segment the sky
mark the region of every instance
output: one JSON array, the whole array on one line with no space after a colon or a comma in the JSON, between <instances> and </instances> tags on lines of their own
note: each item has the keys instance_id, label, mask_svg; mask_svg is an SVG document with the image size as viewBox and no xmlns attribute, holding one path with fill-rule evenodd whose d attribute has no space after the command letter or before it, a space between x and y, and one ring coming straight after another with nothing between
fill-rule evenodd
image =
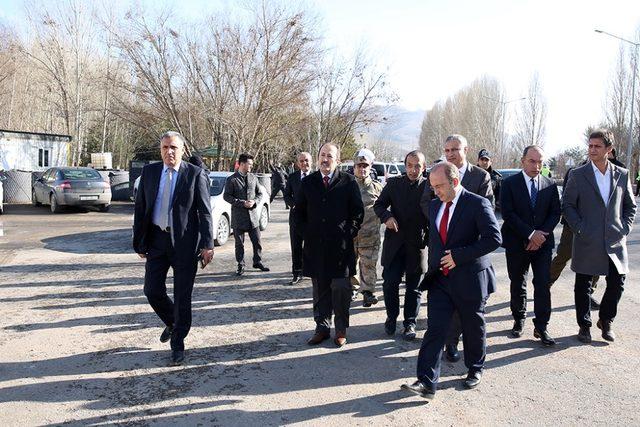
<instances>
[{"instance_id":1,"label":"sky","mask_svg":"<svg viewBox=\"0 0 640 427\"><path fill-rule=\"evenodd\" d=\"M504 84L508 100L525 96L529 79L534 72L538 72L547 102L547 150L554 153L583 142L585 127L601 122L608 85L614 69L621 42L593 31L598 28L631 40L639 40L636 31L640 26L640 0L583 1L469 0L306 0L299 3L317 13L328 45L348 56L360 43L366 45L370 56L381 66L388 69L389 82L400 98L398 105L411 110L428 110L437 100L446 98L482 75L491 75ZM187 19L195 19L211 12L234 12L247 2L227 0L143 0L150 5L178 5L177 11ZM18 23L21 15L22 1L0 0L0 17ZM513 124L515 102L508 105L509 127ZM114 5L127 5L125 1L114 1Z\"/></svg>"}]
</instances>

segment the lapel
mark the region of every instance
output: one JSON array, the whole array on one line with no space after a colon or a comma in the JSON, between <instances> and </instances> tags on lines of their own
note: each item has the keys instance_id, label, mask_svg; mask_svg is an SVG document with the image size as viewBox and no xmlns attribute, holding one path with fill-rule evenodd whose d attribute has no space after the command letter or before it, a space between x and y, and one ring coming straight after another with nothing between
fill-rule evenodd
<instances>
[{"instance_id":1,"label":"lapel","mask_svg":"<svg viewBox=\"0 0 640 427\"><path fill-rule=\"evenodd\" d=\"M432 201L430 204L430 210L429 214L430 222L430 229L436 230L436 234L438 230L436 222L437 216L442 203L439 199L432 199ZM437 202L434 201L437 200ZM438 240L440 240L439 237Z\"/></svg>"},{"instance_id":2,"label":"lapel","mask_svg":"<svg viewBox=\"0 0 640 427\"><path fill-rule=\"evenodd\" d=\"M459 197L452 216L447 229L447 237L448 235L447 241L450 241L449 236L451 236L454 229L460 217L462 216L466 206L464 199L466 196L467 191L463 187L462 191Z\"/></svg>"},{"instance_id":3,"label":"lapel","mask_svg":"<svg viewBox=\"0 0 640 427\"><path fill-rule=\"evenodd\" d=\"M187 179L186 174L187 176L187 167L185 161L181 161L178 173L178 180L176 183L172 199L171 208L173 206L177 198L177 195L181 193L186 184Z\"/></svg>"},{"instance_id":4,"label":"lapel","mask_svg":"<svg viewBox=\"0 0 640 427\"><path fill-rule=\"evenodd\" d=\"M613 167L615 166L611 163L610 162L611 182L610 192L609 195L607 205L609 205L616 188L621 177L621 173L618 167Z\"/></svg>"},{"instance_id":5,"label":"lapel","mask_svg":"<svg viewBox=\"0 0 640 427\"><path fill-rule=\"evenodd\" d=\"M151 202L150 206L149 206L151 210L153 210L158 193L159 189L160 182L160 178L163 170L163 162L158 162L155 167L150 167L150 181L151 189L150 187L151 194L151 198L149 199Z\"/></svg>"},{"instance_id":6,"label":"lapel","mask_svg":"<svg viewBox=\"0 0 640 427\"><path fill-rule=\"evenodd\" d=\"M467 164L467 169L460 184L461 185L466 189L469 185L472 178L472 171L473 165L471 165L468 161Z\"/></svg>"},{"instance_id":7,"label":"lapel","mask_svg":"<svg viewBox=\"0 0 640 427\"><path fill-rule=\"evenodd\" d=\"M339 169L335 169L334 173L331 179L330 179L328 188L325 189L322 176L322 173L320 173L321 177L321 185L323 189L323 191L327 192L332 190L338 184L342 177L341 177Z\"/></svg>"},{"instance_id":8,"label":"lapel","mask_svg":"<svg viewBox=\"0 0 640 427\"><path fill-rule=\"evenodd\" d=\"M593 188L595 192L597 197L595 198L598 200L604 205L604 201L601 196L599 188L596 181L595 174L591 161L589 161L586 166L585 174L586 180L590 183Z\"/></svg>"}]
</instances>

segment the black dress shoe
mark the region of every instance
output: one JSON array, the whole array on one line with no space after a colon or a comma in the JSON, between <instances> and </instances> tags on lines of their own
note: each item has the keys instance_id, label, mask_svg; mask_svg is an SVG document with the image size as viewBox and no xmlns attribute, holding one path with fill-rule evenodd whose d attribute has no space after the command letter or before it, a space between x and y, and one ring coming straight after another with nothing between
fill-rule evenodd
<instances>
[{"instance_id":1,"label":"black dress shoe","mask_svg":"<svg viewBox=\"0 0 640 427\"><path fill-rule=\"evenodd\" d=\"M460 360L460 354L457 348L457 345L453 345L447 344L445 347L445 351L446 359L450 362L454 363Z\"/></svg>"},{"instance_id":2,"label":"black dress shoe","mask_svg":"<svg viewBox=\"0 0 640 427\"><path fill-rule=\"evenodd\" d=\"M600 319L597 323L597 327L602 330L602 338L608 341L613 342L615 341L615 334L611 329L611 324L612 322L605 320Z\"/></svg>"},{"instance_id":3,"label":"black dress shoe","mask_svg":"<svg viewBox=\"0 0 640 427\"><path fill-rule=\"evenodd\" d=\"M578 340L584 343L590 343L593 341L592 340L589 327L583 327L581 326L579 330L578 337L577 335Z\"/></svg>"},{"instance_id":4,"label":"black dress shoe","mask_svg":"<svg viewBox=\"0 0 640 427\"><path fill-rule=\"evenodd\" d=\"M181 365L184 361L184 351L182 350L172 350L171 357L170 366L177 366Z\"/></svg>"},{"instance_id":5,"label":"black dress shoe","mask_svg":"<svg viewBox=\"0 0 640 427\"><path fill-rule=\"evenodd\" d=\"M171 338L172 333L173 331L173 327L171 326L166 326L162 333L160 337L160 342L164 343L168 342Z\"/></svg>"},{"instance_id":6,"label":"black dress shoe","mask_svg":"<svg viewBox=\"0 0 640 427\"><path fill-rule=\"evenodd\" d=\"M402 384L401 389L417 395L426 399L431 399L435 396L435 392L434 388L426 386L423 382L417 381L412 384Z\"/></svg>"},{"instance_id":7,"label":"black dress shoe","mask_svg":"<svg viewBox=\"0 0 640 427\"><path fill-rule=\"evenodd\" d=\"M469 371L469 372L466 378L463 383L465 388L470 389L472 389L476 387L481 381L482 376L482 372L480 371Z\"/></svg>"},{"instance_id":8,"label":"black dress shoe","mask_svg":"<svg viewBox=\"0 0 640 427\"><path fill-rule=\"evenodd\" d=\"M521 337L523 333L524 323L525 323L524 319L517 319L516 321L515 319L511 332L511 336L516 338Z\"/></svg>"},{"instance_id":9,"label":"black dress shoe","mask_svg":"<svg viewBox=\"0 0 640 427\"><path fill-rule=\"evenodd\" d=\"M592 297L594 296L590 296L590 306L592 310L597 310L600 308L600 304Z\"/></svg>"},{"instance_id":10,"label":"black dress shoe","mask_svg":"<svg viewBox=\"0 0 640 427\"><path fill-rule=\"evenodd\" d=\"M261 263L256 263L258 264L253 264L253 268L259 269L260 270L264 272L270 271L270 269Z\"/></svg>"},{"instance_id":11,"label":"black dress shoe","mask_svg":"<svg viewBox=\"0 0 640 427\"><path fill-rule=\"evenodd\" d=\"M555 340L550 336L546 330L540 330L536 328L535 330L534 328L534 337L540 339L543 345L546 346L551 346L555 345Z\"/></svg>"},{"instance_id":12,"label":"black dress shoe","mask_svg":"<svg viewBox=\"0 0 640 427\"><path fill-rule=\"evenodd\" d=\"M385 333L390 336L394 335L396 331L396 321L395 319L387 318L384 325L385 329Z\"/></svg>"},{"instance_id":13,"label":"black dress shoe","mask_svg":"<svg viewBox=\"0 0 640 427\"><path fill-rule=\"evenodd\" d=\"M245 269L244 265L240 265L240 263L237 268L236 275L239 276L243 275L245 271Z\"/></svg>"},{"instance_id":14,"label":"black dress shoe","mask_svg":"<svg viewBox=\"0 0 640 427\"><path fill-rule=\"evenodd\" d=\"M302 281L302 277L297 275L294 275L292 280L288 284L292 286L295 285L301 282Z\"/></svg>"},{"instance_id":15,"label":"black dress shoe","mask_svg":"<svg viewBox=\"0 0 640 427\"><path fill-rule=\"evenodd\" d=\"M406 327L405 327L402 334L404 339L407 341L412 341L416 338L416 334L415 325L410 325Z\"/></svg>"},{"instance_id":16,"label":"black dress shoe","mask_svg":"<svg viewBox=\"0 0 640 427\"><path fill-rule=\"evenodd\" d=\"M365 291L361 294L363 294L363 307L370 307L378 303L378 299L377 298L372 292L368 291Z\"/></svg>"}]
</instances>

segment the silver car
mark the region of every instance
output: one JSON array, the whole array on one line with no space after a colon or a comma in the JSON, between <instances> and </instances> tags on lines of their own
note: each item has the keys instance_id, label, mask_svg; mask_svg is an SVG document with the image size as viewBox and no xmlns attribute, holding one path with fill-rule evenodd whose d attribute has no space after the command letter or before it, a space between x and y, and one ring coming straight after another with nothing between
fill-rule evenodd
<instances>
[{"instance_id":1,"label":"silver car","mask_svg":"<svg viewBox=\"0 0 640 427\"><path fill-rule=\"evenodd\" d=\"M109 182L106 182L95 169L83 167L58 167L48 169L34 184L32 190L32 202L35 207L44 204L50 205L52 213L59 213L63 206L93 206L98 207L100 211L105 212L109 210L111 201L111 190Z\"/></svg>"}]
</instances>

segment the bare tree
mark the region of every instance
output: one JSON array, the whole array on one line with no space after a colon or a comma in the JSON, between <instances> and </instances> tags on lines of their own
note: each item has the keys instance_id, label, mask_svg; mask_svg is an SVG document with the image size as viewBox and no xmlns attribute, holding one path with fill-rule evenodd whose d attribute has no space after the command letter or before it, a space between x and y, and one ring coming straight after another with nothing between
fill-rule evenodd
<instances>
[{"instance_id":1,"label":"bare tree","mask_svg":"<svg viewBox=\"0 0 640 427\"><path fill-rule=\"evenodd\" d=\"M544 146L545 142L546 117L547 111L546 100L543 93L542 86L537 72L532 75L529 84L526 100L519 104L516 133L512 147L519 155L526 146L533 145Z\"/></svg>"}]
</instances>

